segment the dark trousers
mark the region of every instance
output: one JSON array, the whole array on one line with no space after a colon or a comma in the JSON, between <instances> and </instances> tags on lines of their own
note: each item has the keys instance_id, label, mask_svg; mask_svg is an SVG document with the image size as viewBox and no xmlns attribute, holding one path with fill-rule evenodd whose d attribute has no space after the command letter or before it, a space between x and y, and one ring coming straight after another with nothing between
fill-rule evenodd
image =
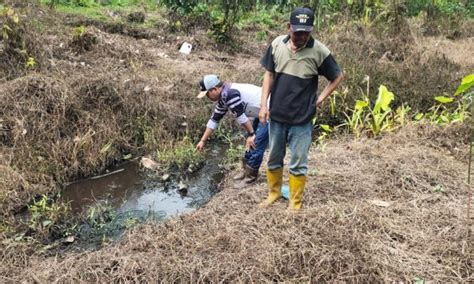
<instances>
[{"instance_id":1,"label":"dark trousers","mask_svg":"<svg viewBox=\"0 0 474 284\"><path fill-rule=\"evenodd\" d=\"M269 122L264 125L259 122L257 117L253 122L253 128L255 132L256 136L255 140L256 148L245 152L245 159L248 166L254 169L258 170L260 167L263 160L264 153L269 141L269 137L268 132Z\"/></svg>"}]
</instances>

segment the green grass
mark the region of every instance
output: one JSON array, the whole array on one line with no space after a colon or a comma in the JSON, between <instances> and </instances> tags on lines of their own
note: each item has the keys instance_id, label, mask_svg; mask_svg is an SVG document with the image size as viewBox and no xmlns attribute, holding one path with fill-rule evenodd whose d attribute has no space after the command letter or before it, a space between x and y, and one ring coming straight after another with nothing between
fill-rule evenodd
<instances>
[{"instance_id":1,"label":"green grass","mask_svg":"<svg viewBox=\"0 0 474 284\"><path fill-rule=\"evenodd\" d=\"M132 23L133 26L149 27L154 27L161 16L162 11L156 0L111 0L107 5L103 4L103 5L98 4L91 0L88 2L85 0L82 2L86 2L90 4L82 6L71 4L58 3L55 5L55 9L59 12L67 14L76 15L91 19L107 22L122 22L126 21L126 15L132 12L142 11L147 13L145 21L143 24ZM40 3L44 5L49 5L50 0L40 0ZM112 16L113 14L117 16Z\"/></svg>"},{"instance_id":2,"label":"green grass","mask_svg":"<svg viewBox=\"0 0 474 284\"><path fill-rule=\"evenodd\" d=\"M157 0L107 0L109 1L103 0L99 1L99 0L56 0L56 5L70 6L79 7L98 7L102 6L115 7L119 7L140 6L150 8L155 8L159 5ZM43 4L50 4L52 0L39 0Z\"/></svg>"},{"instance_id":3,"label":"green grass","mask_svg":"<svg viewBox=\"0 0 474 284\"><path fill-rule=\"evenodd\" d=\"M162 169L167 170L171 170L184 171L188 169L192 170L193 169L198 168L201 163L204 162L205 158L204 154L202 152L198 152L195 148L195 146L189 138L185 137L183 140L178 142L174 145L170 147L166 147L161 150L157 150L155 158L160 165Z\"/></svg>"},{"instance_id":4,"label":"green grass","mask_svg":"<svg viewBox=\"0 0 474 284\"><path fill-rule=\"evenodd\" d=\"M110 16L106 15L104 10L100 8L94 7L76 7L72 6L58 5L57 7L56 5L56 10L63 13L78 15L93 19L107 21L112 19Z\"/></svg>"}]
</instances>

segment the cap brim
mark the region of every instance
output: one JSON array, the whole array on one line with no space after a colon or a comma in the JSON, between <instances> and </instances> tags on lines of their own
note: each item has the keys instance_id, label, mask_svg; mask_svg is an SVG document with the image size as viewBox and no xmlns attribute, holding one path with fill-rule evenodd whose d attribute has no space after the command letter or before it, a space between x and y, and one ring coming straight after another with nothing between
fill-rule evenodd
<instances>
[{"instance_id":1,"label":"cap brim","mask_svg":"<svg viewBox=\"0 0 474 284\"><path fill-rule=\"evenodd\" d=\"M207 92L208 91L201 91L197 96L197 98L202 98L206 96Z\"/></svg>"},{"instance_id":2,"label":"cap brim","mask_svg":"<svg viewBox=\"0 0 474 284\"><path fill-rule=\"evenodd\" d=\"M291 25L291 30L294 32L304 31L305 32L309 32L313 31L313 26L301 25Z\"/></svg>"}]
</instances>

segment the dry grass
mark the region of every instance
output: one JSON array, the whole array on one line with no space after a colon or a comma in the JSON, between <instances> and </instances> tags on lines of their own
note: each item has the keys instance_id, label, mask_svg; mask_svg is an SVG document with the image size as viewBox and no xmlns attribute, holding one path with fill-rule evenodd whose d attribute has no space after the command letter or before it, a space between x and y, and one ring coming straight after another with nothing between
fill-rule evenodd
<instances>
[{"instance_id":1,"label":"dry grass","mask_svg":"<svg viewBox=\"0 0 474 284\"><path fill-rule=\"evenodd\" d=\"M344 68L346 79L341 90L347 86L349 93L347 101L349 103L361 98L366 91L365 75L370 77L370 97L375 100L378 88L382 83L395 93L394 107L403 104L408 105L415 111L426 112L434 103L434 96L441 95L445 92L450 95L454 93L460 82L462 77L472 73L474 64L469 55L467 46L472 46L472 37L452 41L448 41L443 37L431 38L417 35L417 25L407 26L401 25L399 34L391 35L389 31L381 32L376 30L380 27L366 27L362 25L343 26L335 27L335 32L317 34L326 43ZM383 24L381 28L386 28Z\"/></svg>"},{"instance_id":2,"label":"dry grass","mask_svg":"<svg viewBox=\"0 0 474 284\"><path fill-rule=\"evenodd\" d=\"M96 39L93 43L86 38L88 48L76 48L81 45L71 28L61 29L53 25L49 34L44 34L46 53L51 55L46 68L46 63L37 71L29 71L24 76L7 80L0 85L0 136L1 150L0 187L1 215L7 216L21 208L31 199L41 194L57 191L57 186L67 181L99 172L111 165L120 162L122 156L129 153L136 155L150 152L186 135L193 137L201 134L201 127L210 114L202 109L206 101L194 99L197 90L196 83L204 72L243 69L222 62L220 70L211 70L220 56L208 57L203 49L188 57L184 57L171 47L172 43L162 43L160 39L138 41L123 35L105 33L94 27L87 27L87 33ZM240 78L234 75L230 74L229 79ZM236 74L245 74L242 70ZM189 126L183 127L184 121ZM192 63L200 60L200 64Z\"/></svg>"},{"instance_id":3,"label":"dry grass","mask_svg":"<svg viewBox=\"0 0 474 284\"><path fill-rule=\"evenodd\" d=\"M413 126L375 140L340 138L331 142L322 154L313 148L310 167L319 171L310 177L304 199L304 211L298 215L288 214L283 200L268 210L255 207L266 194L264 177L256 187L236 192L229 184L204 208L161 224L148 223L131 229L122 240L96 251L70 252L49 256L33 249L35 245L13 240L14 233L0 229L1 251L0 279L4 282L152 281L175 282L266 281L317 282L328 281L373 282L412 281L417 278L442 282L474 282L472 239L468 237L464 214L467 187L464 182L467 169L467 128L466 124L444 128L422 125ZM88 27L88 32L95 40L86 43L87 49L73 40L72 27L64 27L62 16L56 15L40 38L42 43L31 50L41 51L37 57L40 66L35 70L8 70L24 61L14 57L0 65L0 190L1 214L9 223L0 223L14 227L13 213L39 194L58 191L64 181L96 172L120 161L122 154L149 152L185 135L198 136L209 114L204 101L195 100L196 83L203 74L212 72L232 81L258 83L262 70L257 61L266 46L250 42L246 55L216 51L204 34L178 37L156 30L148 37L128 37L119 32L112 34L95 27ZM402 100L414 102L413 107L429 107L432 97L443 90L454 90L463 72L472 67L471 63L455 62L435 52L425 52L421 45L411 51L409 37L384 42L368 29L350 26L321 36L334 52L348 75L345 85L351 88L351 99L357 99L364 86L360 80L366 75L372 76L374 89L381 83L387 84ZM177 52L182 41L192 42L195 48L192 54L186 57ZM463 45L471 39L463 39ZM415 43L424 44L415 38Z\"/></svg>"},{"instance_id":4,"label":"dry grass","mask_svg":"<svg viewBox=\"0 0 474 284\"><path fill-rule=\"evenodd\" d=\"M265 195L265 182L243 190L236 190L228 185L206 206L191 214L186 214L162 224L148 223L134 228L119 242L99 250L81 253L71 252L61 256L47 257L35 255L28 259L26 271L20 275L15 273L24 269L21 261L4 276L11 280L75 282L150 281L158 279L164 282L218 282L225 281L252 282L271 281L310 282L331 281L368 282L413 281L417 278L439 282L474 282L472 238L468 238L464 215L465 209L467 157L456 158L448 152L433 147L429 137L440 132L432 127L413 126L397 133L375 140L339 139L330 143L324 152L313 149L310 160L310 168L319 170L317 175L310 176L304 197L304 211L297 216L286 212L286 202L282 201L268 209L258 209L257 204ZM447 141L454 137L444 136ZM453 128L463 129L466 125Z\"/></svg>"}]
</instances>

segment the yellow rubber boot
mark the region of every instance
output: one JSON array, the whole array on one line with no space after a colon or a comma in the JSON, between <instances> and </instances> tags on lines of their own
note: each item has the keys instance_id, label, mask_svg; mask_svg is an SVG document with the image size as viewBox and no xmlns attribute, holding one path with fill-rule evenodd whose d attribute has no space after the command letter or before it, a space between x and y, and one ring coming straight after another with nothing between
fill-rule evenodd
<instances>
[{"instance_id":1,"label":"yellow rubber boot","mask_svg":"<svg viewBox=\"0 0 474 284\"><path fill-rule=\"evenodd\" d=\"M303 194L305 186L306 178L306 176L302 175L297 176L290 174L289 177L289 194L290 192L289 201L289 206L288 208L290 211L297 212L301 209L302 199Z\"/></svg>"},{"instance_id":2,"label":"yellow rubber boot","mask_svg":"<svg viewBox=\"0 0 474 284\"><path fill-rule=\"evenodd\" d=\"M283 174L283 168L278 168L280 169L271 170L267 170L267 181L269 189L268 195L266 200L265 200L258 205L261 207L267 207L271 205L280 198L281 198L281 190Z\"/></svg>"}]
</instances>

